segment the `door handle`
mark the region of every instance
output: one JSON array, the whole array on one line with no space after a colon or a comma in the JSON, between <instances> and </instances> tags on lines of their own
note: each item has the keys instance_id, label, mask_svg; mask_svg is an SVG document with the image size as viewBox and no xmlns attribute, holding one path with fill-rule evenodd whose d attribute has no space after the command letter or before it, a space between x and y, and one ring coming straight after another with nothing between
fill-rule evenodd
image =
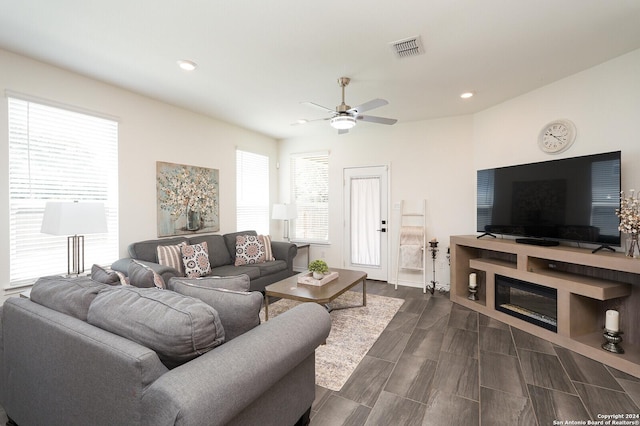
<instances>
[{"instance_id":1,"label":"door handle","mask_svg":"<svg viewBox=\"0 0 640 426\"><path fill-rule=\"evenodd\" d=\"M384 228L376 230L378 232L386 232L386 228Z\"/></svg>"}]
</instances>

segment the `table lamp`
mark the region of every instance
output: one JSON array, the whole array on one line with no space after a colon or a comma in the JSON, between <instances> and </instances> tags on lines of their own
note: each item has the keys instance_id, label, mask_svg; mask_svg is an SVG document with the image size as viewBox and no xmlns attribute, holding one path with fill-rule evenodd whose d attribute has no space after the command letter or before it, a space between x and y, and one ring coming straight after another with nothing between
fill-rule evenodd
<instances>
[{"instance_id":1,"label":"table lamp","mask_svg":"<svg viewBox=\"0 0 640 426\"><path fill-rule=\"evenodd\" d=\"M45 208L41 230L42 233L53 235L67 235L67 249L68 275L78 275L84 272L84 234L107 233L107 226L104 203L92 202L47 202Z\"/></svg>"}]
</instances>

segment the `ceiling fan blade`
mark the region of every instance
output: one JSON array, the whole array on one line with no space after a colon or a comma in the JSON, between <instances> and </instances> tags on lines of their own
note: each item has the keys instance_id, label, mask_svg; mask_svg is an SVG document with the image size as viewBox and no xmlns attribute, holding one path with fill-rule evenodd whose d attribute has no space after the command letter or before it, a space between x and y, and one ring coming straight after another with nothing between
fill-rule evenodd
<instances>
[{"instance_id":1,"label":"ceiling fan blade","mask_svg":"<svg viewBox=\"0 0 640 426\"><path fill-rule=\"evenodd\" d=\"M328 108L318 104L311 102L301 102L301 104L303 104L308 105L313 107L318 108L325 111L330 113L334 113L336 112L335 109Z\"/></svg>"},{"instance_id":2,"label":"ceiling fan blade","mask_svg":"<svg viewBox=\"0 0 640 426\"><path fill-rule=\"evenodd\" d=\"M291 127L292 126L302 125L317 121L326 121L331 119L333 117L325 117L327 118L311 119L312 120L302 119L295 121L297 122L291 123Z\"/></svg>"},{"instance_id":3,"label":"ceiling fan blade","mask_svg":"<svg viewBox=\"0 0 640 426\"><path fill-rule=\"evenodd\" d=\"M355 118L358 120L375 123L388 125L392 125L396 123L398 119L393 119L389 118L374 116L367 115L367 116L360 115Z\"/></svg>"},{"instance_id":4,"label":"ceiling fan blade","mask_svg":"<svg viewBox=\"0 0 640 426\"><path fill-rule=\"evenodd\" d=\"M376 108L389 104L387 103L389 102L384 99L377 98L355 107L351 108L346 112L353 112L357 114Z\"/></svg>"}]
</instances>

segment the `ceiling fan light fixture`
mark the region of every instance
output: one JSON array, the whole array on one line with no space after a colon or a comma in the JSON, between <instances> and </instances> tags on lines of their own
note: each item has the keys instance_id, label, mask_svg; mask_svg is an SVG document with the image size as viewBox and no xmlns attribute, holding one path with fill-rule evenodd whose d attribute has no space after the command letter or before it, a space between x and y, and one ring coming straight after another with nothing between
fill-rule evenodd
<instances>
[{"instance_id":1,"label":"ceiling fan light fixture","mask_svg":"<svg viewBox=\"0 0 640 426\"><path fill-rule=\"evenodd\" d=\"M330 119L330 125L334 128L340 130L347 130L353 128L356 124L356 119L349 115L340 115Z\"/></svg>"}]
</instances>

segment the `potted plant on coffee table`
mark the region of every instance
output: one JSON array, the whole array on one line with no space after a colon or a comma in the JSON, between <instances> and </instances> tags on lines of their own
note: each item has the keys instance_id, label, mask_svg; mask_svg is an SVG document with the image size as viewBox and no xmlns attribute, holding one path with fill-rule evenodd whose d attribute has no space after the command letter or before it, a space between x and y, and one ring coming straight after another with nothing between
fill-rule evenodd
<instances>
[{"instance_id":1,"label":"potted plant on coffee table","mask_svg":"<svg viewBox=\"0 0 640 426\"><path fill-rule=\"evenodd\" d=\"M312 272L313 278L318 280L323 278L325 273L329 272L329 268L325 261L321 260L314 260L309 264L308 269Z\"/></svg>"}]
</instances>

